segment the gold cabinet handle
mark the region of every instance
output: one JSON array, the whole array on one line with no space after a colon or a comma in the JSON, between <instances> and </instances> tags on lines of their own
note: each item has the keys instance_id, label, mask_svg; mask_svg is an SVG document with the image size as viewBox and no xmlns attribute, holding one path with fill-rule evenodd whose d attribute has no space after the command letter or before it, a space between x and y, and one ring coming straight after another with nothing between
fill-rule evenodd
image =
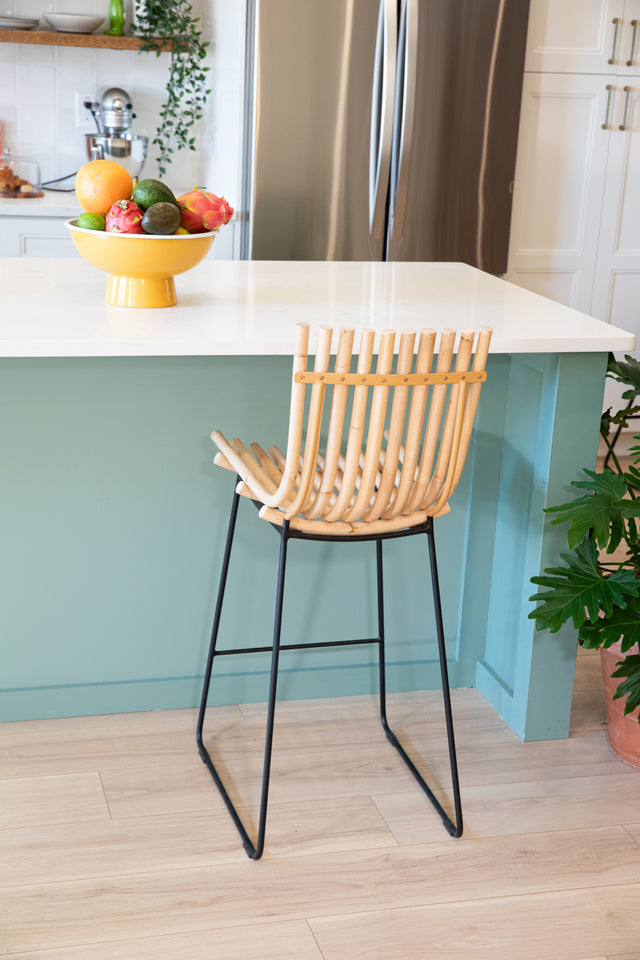
<instances>
[{"instance_id":1,"label":"gold cabinet handle","mask_svg":"<svg viewBox=\"0 0 640 960\"><path fill-rule=\"evenodd\" d=\"M623 121L619 128L622 132L627 129L627 118L630 99L630 93L632 88L629 86L624 86L625 97L625 101L623 117Z\"/></svg>"},{"instance_id":2,"label":"gold cabinet handle","mask_svg":"<svg viewBox=\"0 0 640 960\"><path fill-rule=\"evenodd\" d=\"M636 36L638 24L638 20L636 19L631 20L632 32L630 50L629 54L629 58L626 62L626 66L633 66L633 58L636 40Z\"/></svg>"},{"instance_id":3,"label":"gold cabinet handle","mask_svg":"<svg viewBox=\"0 0 640 960\"><path fill-rule=\"evenodd\" d=\"M607 99L606 112L604 121L601 125L602 129L609 129L609 120L611 103L612 93L614 89L613 85L607 83L606 88L608 92Z\"/></svg>"},{"instance_id":4,"label":"gold cabinet handle","mask_svg":"<svg viewBox=\"0 0 640 960\"><path fill-rule=\"evenodd\" d=\"M618 32L619 28L620 20L619 18L613 18L612 22L614 25L614 29L613 42L611 56L608 60L608 64L614 64L615 60L615 55L617 44Z\"/></svg>"}]
</instances>

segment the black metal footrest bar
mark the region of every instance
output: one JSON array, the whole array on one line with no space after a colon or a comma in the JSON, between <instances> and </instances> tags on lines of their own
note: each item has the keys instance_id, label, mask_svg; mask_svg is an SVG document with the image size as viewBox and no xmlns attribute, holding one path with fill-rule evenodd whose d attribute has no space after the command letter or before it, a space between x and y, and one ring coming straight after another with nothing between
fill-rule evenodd
<instances>
[{"instance_id":1,"label":"black metal footrest bar","mask_svg":"<svg viewBox=\"0 0 640 960\"><path fill-rule=\"evenodd\" d=\"M281 644L279 649L282 651L289 650L295 650L314 649L331 647L348 646L370 644L379 644L380 640L376 638L328 641L322 641L310 643L295 643ZM272 645L258 647L226 649L215 651L214 657L233 655L238 655L248 653L271 653L273 649Z\"/></svg>"}]
</instances>

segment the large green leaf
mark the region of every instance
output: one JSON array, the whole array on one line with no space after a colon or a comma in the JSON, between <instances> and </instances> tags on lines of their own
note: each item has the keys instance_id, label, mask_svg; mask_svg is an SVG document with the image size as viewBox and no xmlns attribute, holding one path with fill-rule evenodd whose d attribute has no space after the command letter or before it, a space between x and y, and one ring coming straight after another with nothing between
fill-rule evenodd
<instances>
[{"instance_id":1,"label":"large green leaf","mask_svg":"<svg viewBox=\"0 0 640 960\"><path fill-rule=\"evenodd\" d=\"M538 593L528 598L540 604L529 614L529 618L536 620L537 630L548 629L552 632L556 632L570 619L576 629L580 629L587 619L594 623L603 611L605 617L611 617L615 606L625 608L628 596L637 596L640 589L640 583L631 570L618 570L609 576L604 576L598 566L598 558L595 540L589 539L581 543L570 553L560 554L567 566L544 569L545 576L531 577L533 583L550 589Z\"/></svg>"},{"instance_id":2,"label":"large green leaf","mask_svg":"<svg viewBox=\"0 0 640 960\"><path fill-rule=\"evenodd\" d=\"M608 647L622 639L622 652L625 653L640 641L640 598L631 596L626 598L625 608L615 607L609 617L600 617L593 621L585 622L579 629L579 638L583 646L590 649L602 647Z\"/></svg>"},{"instance_id":3,"label":"large green leaf","mask_svg":"<svg viewBox=\"0 0 640 960\"><path fill-rule=\"evenodd\" d=\"M611 354L608 361L607 376L612 379L627 385L632 388L625 393L625 398L630 399L635 395L640 393L640 364L637 359L629 355L625 355L625 362L616 360L615 356Z\"/></svg>"},{"instance_id":4,"label":"large green leaf","mask_svg":"<svg viewBox=\"0 0 640 960\"><path fill-rule=\"evenodd\" d=\"M569 503L549 508L546 512L558 514L551 522L555 524L569 522L567 541L570 548L574 548L592 532L599 546L611 554L622 541L625 532L624 519L640 516L639 505L635 500L624 499L628 489L625 478L607 469L600 473L585 469L584 473L590 479L572 482L572 486L591 491L589 495L577 498Z\"/></svg>"},{"instance_id":5,"label":"large green leaf","mask_svg":"<svg viewBox=\"0 0 640 960\"><path fill-rule=\"evenodd\" d=\"M640 705L640 655L627 655L622 663L616 670L612 672L611 676L615 678L622 677L628 678L619 684L614 694L614 700L626 696L627 698L624 708L624 714L630 713Z\"/></svg>"}]
</instances>

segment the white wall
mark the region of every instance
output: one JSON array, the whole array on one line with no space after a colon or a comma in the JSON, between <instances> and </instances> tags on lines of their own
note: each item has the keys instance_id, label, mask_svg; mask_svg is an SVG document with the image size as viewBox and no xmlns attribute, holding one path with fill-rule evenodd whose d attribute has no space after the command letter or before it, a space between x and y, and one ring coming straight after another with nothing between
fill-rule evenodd
<instances>
[{"instance_id":1,"label":"white wall","mask_svg":"<svg viewBox=\"0 0 640 960\"><path fill-rule=\"evenodd\" d=\"M40 162L43 181L73 173L87 160L84 133L95 132L94 122L77 127L75 95L94 97L107 86L123 87L131 96L136 115L131 132L154 137L166 82L170 56L121 50L0 43L0 119L3 147L11 147L11 153L28 156ZM175 156L164 177L169 186L181 192L194 186L206 186L239 207L241 172L245 12L242 0L191 0L195 14L201 17L204 36L210 41L207 62L212 93L196 133L197 152L183 151ZM0 0L0 12L36 17L43 12L105 13L104 30L108 25L109 0ZM142 174L150 178L159 176L152 146ZM224 239L235 246L234 229ZM129 17L134 0L127 0Z\"/></svg>"}]
</instances>

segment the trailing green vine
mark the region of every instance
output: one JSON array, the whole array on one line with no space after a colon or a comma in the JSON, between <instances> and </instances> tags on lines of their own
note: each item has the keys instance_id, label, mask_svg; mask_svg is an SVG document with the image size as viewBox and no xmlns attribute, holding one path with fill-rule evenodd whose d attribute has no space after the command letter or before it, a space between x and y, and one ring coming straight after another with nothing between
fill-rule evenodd
<instances>
[{"instance_id":1,"label":"trailing green vine","mask_svg":"<svg viewBox=\"0 0 640 960\"><path fill-rule=\"evenodd\" d=\"M209 42L203 40L198 17L194 17L192 5L186 0L135 0L135 25L128 31L142 40L141 51L156 52L157 57L171 40L169 72L166 88L166 99L160 111L160 122L152 143L158 149L156 158L159 168L159 175L163 176L174 152L183 149L196 150L193 125L202 118L204 105L211 90L206 88L207 72L211 69L203 64Z\"/></svg>"}]
</instances>

